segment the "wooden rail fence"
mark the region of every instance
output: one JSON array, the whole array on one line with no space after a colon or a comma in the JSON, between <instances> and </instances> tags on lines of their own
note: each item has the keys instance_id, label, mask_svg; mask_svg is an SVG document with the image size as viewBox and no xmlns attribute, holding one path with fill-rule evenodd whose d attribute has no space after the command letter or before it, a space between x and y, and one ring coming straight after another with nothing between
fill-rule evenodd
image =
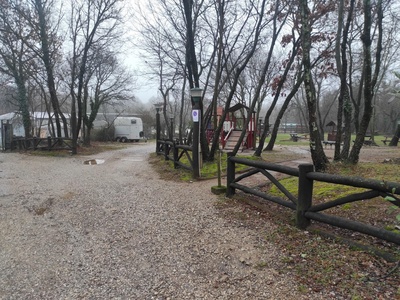
<instances>
[{"instance_id":1,"label":"wooden rail fence","mask_svg":"<svg viewBox=\"0 0 400 300\"><path fill-rule=\"evenodd\" d=\"M164 155L165 160L173 161L175 169L181 167L193 172L193 157L192 153L193 149L192 146L178 144L180 143L176 141L166 140L157 140L157 155ZM190 165L184 163L181 161L182 157L186 157Z\"/></svg>"},{"instance_id":2,"label":"wooden rail fence","mask_svg":"<svg viewBox=\"0 0 400 300\"><path fill-rule=\"evenodd\" d=\"M31 138L14 138L11 143L11 150L49 150L47 151L54 150L59 150L72 149L72 139L68 138L49 137L45 138L38 138L35 137Z\"/></svg>"},{"instance_id":3,"label":"wooden rail fence","mask_svg":"<svg viewBox=\"0 0 400 300\"><path fill-rule=\"evenodd\" d=\"M321 222L334 226L360 232L372 236L400 245L400 234L364 223L324 213L321 213L327 209L353 202L372 199L378 197L391 197L393 205L400 206L400 184L393 182L384 182L376 180L330 174L315 172L312 164L302 164L295 168L270 163L255 161L228 155L227 174L227 190L226 194L229 198L234 195L236 189L259 197L265 200L273 202L282 205L295 211L296 215L296 224L299 228L304 229L310 225L310 220ZM312 201L313 197L313 185L315 181L349 186L366 189L362 192L357 192L325 203L313 205ZM262 174L284 194L286 198L272 195L239 183L244 179L259 173ZM296 196L290 193L271 172L272 171L298 177L298 195ZM236 177L235 170L235 164L240 164L251 167L248 171Z\"/></svg>"}]
</instances>

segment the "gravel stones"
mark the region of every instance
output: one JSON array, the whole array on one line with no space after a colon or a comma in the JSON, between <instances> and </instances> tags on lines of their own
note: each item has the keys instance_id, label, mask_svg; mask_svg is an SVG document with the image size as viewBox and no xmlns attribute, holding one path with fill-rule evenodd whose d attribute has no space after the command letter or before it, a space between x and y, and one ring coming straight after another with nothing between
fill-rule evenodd
<instances>
[{"instance_id":1,"label":"gravel stones","mask_svg":"<svg viewBox=\"0 0 400 300\"><path fill-rule=\"evenodd\" d=\"M0 153L0 299L311 299L324 299L323 295L300 293L295 283L278 269L279 253L273 245L258 238L266 228L246 228L221 218L214 206L217 196L212 194L210 188L216 183L212 181L187 183L162 181L146 162L148 154L154 150L154 144L131 144L125 150L112 151L91 157L45 157L14 153ZM87 165L82 163L92 159L104 160L103 164Z\"/></svg>"}]
</instances>

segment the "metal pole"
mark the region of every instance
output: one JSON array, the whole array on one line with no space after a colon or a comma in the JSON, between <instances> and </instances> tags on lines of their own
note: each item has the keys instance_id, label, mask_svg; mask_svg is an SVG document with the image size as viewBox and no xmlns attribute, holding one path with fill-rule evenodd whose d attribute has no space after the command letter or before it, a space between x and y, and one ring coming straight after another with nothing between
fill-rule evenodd
<instances>
[{"instance_id":1,"label":"metal pole","mask_svg":"<svg viewBox=\"0 0 400 300\"><path fill-rule=\"evenodd\" d=\"M200 166L199 161L200 157L199 152L200 146L199 148L200 134L200 124L199 120L193 122L193 174L194 178L199 178L200 176ZM199 110L199 103L195 102L193 106L193 115L198 114Z\"/></svg>"},{"instance_id":2,"label":"metal pole","mask_svg":"<svg viewBox=\"0 0 400 300\"><path fill-rule=\"evenodd\" d=\"M193 148L192 146L193 152L193 178L200 178L200 171L201 161L200 163L201 155L200 136L201 116L202 118L201 109L202 93L202 89L196 88L191 89L192 105L193 130Z\"/></svg>"}]
</instances>

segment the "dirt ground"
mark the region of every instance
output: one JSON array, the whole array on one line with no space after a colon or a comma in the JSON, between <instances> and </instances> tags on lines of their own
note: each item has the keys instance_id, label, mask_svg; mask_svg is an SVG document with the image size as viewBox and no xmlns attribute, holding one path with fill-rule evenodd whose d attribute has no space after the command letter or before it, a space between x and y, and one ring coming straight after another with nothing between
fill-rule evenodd
<instances>
[{"instance_id":1,"label":"dirt ground","mask_svg":"<svg viewBox=\"0 0 400 300\"><path fill-rule=\"evenodd\" d=\"M399 147L395 147L371 146L365 146L361 149L360 156L360 162L386 162L389 160L398 160L400 157L400 149ZM330 159L333 159L334 154L334 150L329 149L326 152Z\"/></svg>"}]
</instances>

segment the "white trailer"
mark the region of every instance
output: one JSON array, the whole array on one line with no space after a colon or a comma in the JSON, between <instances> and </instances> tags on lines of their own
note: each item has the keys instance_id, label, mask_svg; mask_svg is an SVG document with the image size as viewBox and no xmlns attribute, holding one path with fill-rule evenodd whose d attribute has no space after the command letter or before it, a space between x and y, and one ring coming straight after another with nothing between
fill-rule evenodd
<instances>
[{"instance_id":1,"label":"white trailer","mask_svg":"<svg viewBox=\"0 0 400 300\"><path fill-rule=\"evenodd\" d=\"M114 126L115 130L114 135L114 139L117 141L124 142L133 141L138 142L141 140L147 141L144 135L143 127L143 123L141 118L135 117L117 117L114 121Z\"/></svg>"}]
</instances>

